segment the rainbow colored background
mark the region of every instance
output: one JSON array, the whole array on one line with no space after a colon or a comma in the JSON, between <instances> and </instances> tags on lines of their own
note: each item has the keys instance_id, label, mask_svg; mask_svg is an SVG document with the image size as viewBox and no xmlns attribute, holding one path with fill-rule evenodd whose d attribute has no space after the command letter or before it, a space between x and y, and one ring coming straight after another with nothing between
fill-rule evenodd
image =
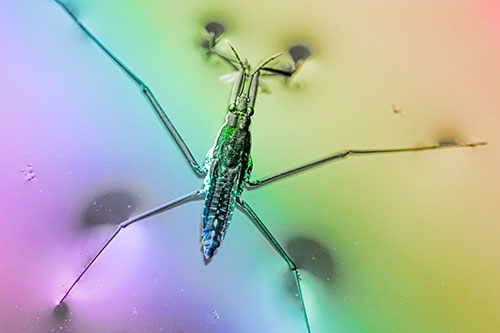
<instances>
[{"instance_id":1,"label":"rainbow colored background","mask_svg":"<svg viewBox=\"0 0 500 333\"><path fill-rule=\"evenodd\" d=\"M443 1L249 1L89 1L67 1L69 7L106 46L146 81L200 162L211 145L223 118L231 87L217 80L229 70L222 62L207 61L197 44L206 20L217 19L227 23L229 40L254 64L264 57L285 49L295 40L311 44L314 54L287 87L278 80L268 80L272 94L259 94L252 129L255 178L346 148L382 148L431 144L447 138L490 143L485 147L357 158L318 168L243 195L302 268L303 290L313 332L500 332L500 207L500 156L498 146L500 123L500 6L495 0ZM202 201L188 204L124 230L71 293L66 307L53 311L57 300L121 220L201 187L201 181L194 177L135 85L81 31L54 1L0 1L1 82L0 97L0 332L62 331L83 332L305 332L305 327L285 265L245 216L237 211L224 243L209 266L203 265L199 242ZM404 111L395 115L392 104Z\"/></svg>"}]
</instances>

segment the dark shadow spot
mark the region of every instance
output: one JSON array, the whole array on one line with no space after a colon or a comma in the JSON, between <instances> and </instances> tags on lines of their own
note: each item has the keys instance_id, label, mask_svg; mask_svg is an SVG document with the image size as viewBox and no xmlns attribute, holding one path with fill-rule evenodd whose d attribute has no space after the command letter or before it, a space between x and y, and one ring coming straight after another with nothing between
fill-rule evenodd
<instances>
[{"instance_id":1,"label":"dark shadow spot","mask_svg":"<svg viewBox=\"0 0 500 333\"><path fill-rule=\"evenodd\" d=\"M456 140L449 138L444 138L440 140L439 139L439 143L438 141L439 146L454 146L458 145L458 142Z\"/></svg>"},{"instance_id":2,"label":"dark shadow spot","mask_svg":"<svg viewBox=\"0 0 500 333\"><path fill-rule=\"evenodd\" d=\"M51 318L52 320L53 331L71 331L71 324L72 322L71 317L71 313L67 304L63 303L59 304L53 309Z\"/></svg>"},{"instance_id":3,"label":"dark shadow spot","mask_svg":"<svg viewBox=\"0 0 500 333\"><path fill-rule=\"evenodd\" d=\"M205 29L208 33L209 34L213 34L214 41L215 40L217 40L226 30L225 26L220 22L215 21L211 21L205 24Z\"/></svg>"},{"instance_id":4,"label":"dark shadow spot","mask_svg":"<svg viewBox=\"0 0 500 333\"><path fill-rule=\"evenodd\" d=\"M314 239L303 237L297 237L292 239L285 244L285 250L298 268L300 280L300 273L309 272L326 286L330 287L334 281L335 277L335 272L334 261L327 248ZM301 308L301 302L294 273L289 269L283 272L281 280L282 285L282 289L289 298Z\"/></svg>"},{"instance_id":5,"label":"dark shadow spot","mask_svg":"<svg viewBox=\"0 0 500 333\"><path fill-rule=\"evenodd\" d=\"M307 237L296 237L287 242L285 246L286 251L295 263L300 271L306 271L311 273L321 281L328 285L333 281L335 271L334 262L327 248L315 240Z\"/></svg>"},{"instance_id":6,"label":"dark shadow spot","mask_svg":"<svg viewBox=\"0 0 500 333\"><path fill-rule=\"evenodd\" d=\"M137 200L133 195L124 191L110 191L99 195L93 198L84 209L81 221L82 227L87 228L91 228L99 225L108 224L118 224L128 219L137 206Z\"/></svg>"},{"instance_id":7,"label":"dark shadow spot","mask_svg":"<svg viewBox=\"0 0 500 333\"><path fill-rule=\"evenodd\" d=\"M436 139L437 143L441 146L455 146L460 144L464 142L464 138L462 134L457 129L448 127L444 127L446 128L442 128L436 132Z\"/></svg>"},{"instance_id":8,"label":"dark shadow spot","mask_svg":"<svg viewBox=\"0 0 500 333\"><path fill-rule=\"evenodd\" d=\"M67 304L63 302L63 303L56 305L53 311L53 316L54 318L59 320L63 320L69 317L69 308Z\"/></svg>"},{"instance_id":9,"label":"dark shadow spot","mask_svg":"<svg viewBox=\"0 0 500 333\"><path fill-rule=\"evenodd\" d=\"M297 44L290 47L289 46L288 52L290 56L294 62L296 66L301 63L305 61L311 57L312 53L311 49L304 45L301 44Z\"/></svg>"},{"instance_id":10,"label":"dark shadow spot","mask_svg":"<svg viewBox=\"0 0 500 333\"><path fill-rule=\"evenodd\" d=\"M207 32L206 36L202 37L200 42L200 46L204 49L207 56L211 56L214 52L214 47L218 42L220 38L226 31L226 27L221 23L217 21L209 21L204 27L206 32Z\"/></svg>"}]
</instances>

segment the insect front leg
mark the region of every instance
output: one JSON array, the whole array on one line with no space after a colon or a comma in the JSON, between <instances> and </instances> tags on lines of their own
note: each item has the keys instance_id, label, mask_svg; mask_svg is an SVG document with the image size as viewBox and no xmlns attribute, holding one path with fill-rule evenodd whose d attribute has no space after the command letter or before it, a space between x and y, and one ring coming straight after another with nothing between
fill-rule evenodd
<instances>
[{"instance_id":1,"label":"insect front leg","mask_svg":"<svg viewBox=\"0 0 500 333\"><path fill-rule=\"evenodd\" d=\"M78 19L65 4L59 0L54 0L71 18L91 40L95 42L100 49L106 53L116 65L120 67L131 80L140 88L142 93L153 109L161 122L165 127L182 153L195 174L200 177L204 176L206 172L198 163L192 154L187 145L159 103L147 85L142 80L99 41Z\"/></svg>"},{"instance_id":2,"label":"insect front leg","mask_svg":"<svg viewBox=\"0 0 500 333\"><path fill-rule=\"evenodd\" d=\"M246 182L246 185L250 190L270 183L302 172L315 167L338 160L345 159L351 156L363 156L370 155L391 153L414 152L428 150L451 148L470 147L474 147L488 144L485 142L467 143L447 142L443 142L435 145L388 149L367 149L363 150L355 149L344 150L314 161L289 169L279 172L257 180L250 180Z\"/></svg>"},{"instance_id":3,"label":"insect front leg","mask_svg":"<svg viewBox=\"0 0 500 333\"><path fill-rule=\"evenodd\" d=\"M200 44L206 53L207 57L216 56L233 68L233 69L238 70L239 68L238 60L234 58L225 55L216 49L216 45L220 40L222 35L225 33L226 29L224 25L219 22L214 21L207 23L204 28L208 34L202 39Z\"/></svg>"},{"instance_id":4,"label":"insect front leg","mask_svg":"<svg viewBox=\"0 0 500 333\"><path fill-rule=\"evenodd\" d=\"M105 249L118 234L121 230L127 227L132 224L166 211L179 206L190 201L195 200L202 198L204 194L203 190L198 190L180 197L172 201L152 209L129 219L119 224L116 230L109 238L83 270L69 288L59 302L59 304L63 303L64 301L75 286L96 260Z\"/></svg>"},{"instance_id":5,"label":"insect front leg","mask_svg":"<svg viewBox=\"0 0 500 333\"><path fill-rule=\"evenodd\" d=\"M283 258L294 275L301 304L305 321L307 332L311 332L307 313L301 287L299 271L298 271L297 267L276 239L247 202L240 198L238 198L237 201L238 206L251 220L266 238L279 255Z\"/></svg>"}]
</instances>

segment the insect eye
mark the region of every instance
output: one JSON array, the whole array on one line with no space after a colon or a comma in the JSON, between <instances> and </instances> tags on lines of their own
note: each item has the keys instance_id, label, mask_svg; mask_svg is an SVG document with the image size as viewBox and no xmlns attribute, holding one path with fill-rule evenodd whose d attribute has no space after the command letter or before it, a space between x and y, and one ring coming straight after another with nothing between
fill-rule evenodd
<instances>
[{"instance_id":1,"label":"insect eye","mask_svg":"<svg viewBox=\"0 0 500 333\"><path fill-rule=\"evenodd\" d=\"M254 110L252 106L248 106L246 110L248 115L251 116L254 114Z\"/></svg>"},{"instance_id":2,"label":"insect eye","mask_svg":"<svg viewBox=\"0 0 500 333\"><path fill-rule=\"evenodd\" d=\"M232 112L233 111L235 110L236 106L234 103L232 105L231 103L228 107L228 110Z\"/></svg>"},{"instance_id":3,"label":"insect eye","mask_svg":"<svg viewBox=\"0 0 500 333\"><path fill-rule=\"evenodd\" d=\"M288 53L296 65L300 63L305 61L311 57L312 53L311 49L308 47L302 44L297 44L292 46L288 49Z\"/></svg>"}]
</instances>

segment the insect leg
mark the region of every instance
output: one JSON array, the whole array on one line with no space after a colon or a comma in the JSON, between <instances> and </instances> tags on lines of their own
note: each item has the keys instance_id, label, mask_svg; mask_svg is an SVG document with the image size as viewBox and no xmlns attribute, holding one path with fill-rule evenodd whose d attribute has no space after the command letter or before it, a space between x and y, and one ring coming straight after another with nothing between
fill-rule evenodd
<instances>
[{"instance_id":1,"label":"insect leg","mask_svg":"<svg viewBox=\"0 0 500 333\"><path fill-rule=\"evenodd\" d=\"M237 201L238 206L252 221L256 226L265 236L270 243L277 252L286 262L290 269L293 273L295 278L296 283L298 292L300 299L307 330L310 333L310 327L303 296L300 281L300 275L298 270L296 266L292 260L287 254L272 234L267 228L258 216L250 206L247 202L240 198L238 198Z\"/></svg>"},{"instance_id":2,"label":"insect leg","mask_svg":"<svg viewBox=\"0 0 500 333\"><path fill-rule=\"evenodd\" d=\"M312 56L312 52L309 47L301 44L296 44L288 49L288 53L294 64L288 68L283 68L263 67L262 70L264 71L263 76L281 76L285 78L285 80L290 78L296 72L297 72L301 65L306 61Z\"/></svg>"},{"instance_id":3,"label":"insect leg","mask_svg":"<svg viewBox=\"0 0 500 333\"><path fill-rule=\"evenodd\" d=\"M87 36L97 44L99 48L105 52L113 61L117 65L130 77L141 90L142 93L148 101L162 123L166 128L172 137L196 175L201 177L204 176L205 172L200 166L193 156L183 139L160 105L148 86L102 44L78 19L69 9L68 7L59 0L54 0L71 18L83 31Z\"/></svg>"},{"instance_id":4,"label":"insect leg","mask_svg":"<svg viewBox=\"0 0 500 333\"><path fill-rule=\"evenodd\" d=\"M118 234L121 230L136 222L140 221L176 207L193 200L199 199L205 193L201 190L197 190L180 197L174 200L164 204L138 215L127 220L121 223L120 224L115 231L109 238L83 270L72 284L64 295L59 302L59 304L63 303L66 298L74 287L91 266L105 249Z\"/></svg>"},{"instance_id":5,"label":"insect leg","mask_svg":"<svg viewBox=\"0 0 500 333\"><path fill-rule=\"evenodd\" d=\"M337 160L344 159L350 156L360 156L377 154L406 152L430 150L438 149L466 147L473 147L488 144L485 142L467 143L447 142L443 142L435 145L413 147L390 149L377 149L359 150L355 149L345 150L337 152L332 155L302 165L273 174L258 180L253 180L247 181L246 186L250 189L256 188L270 183L299 173L320 165Z\"/></svg>"},{"instance_id":6,"label":"insect leg","mask_svg":"<svg viewBox=\"0 0 500 333\"><path fill-rule=\"evenodd\" d=\"M229 57L225 55L214 49L213 48L212 46L209 46L208 50L206 50L207 56L209 57L213 55L217 56L222 60L232 67L233 69L237 70L239 69L238 62L237 60Z\"/></svg>"},{"instance_id":7,"label":"insect leg","mask_svg":"<svg viewBox=\"0 0 500 333\"><path fill-rule=\"evenodd\" d=\"M207 33L207 38L202 39L201 46L204 50L208 58L214 55L218 57L225 62L234 69L237 70L239 69L238 60L227 56L215 49L215 45L217 44L220 39L220 37L223 33L223 31L215 31L216 29L220 29L218 24L214 23L216 25L212 27L210 23L205 26Z\"/></svg>"}]
</instances>

